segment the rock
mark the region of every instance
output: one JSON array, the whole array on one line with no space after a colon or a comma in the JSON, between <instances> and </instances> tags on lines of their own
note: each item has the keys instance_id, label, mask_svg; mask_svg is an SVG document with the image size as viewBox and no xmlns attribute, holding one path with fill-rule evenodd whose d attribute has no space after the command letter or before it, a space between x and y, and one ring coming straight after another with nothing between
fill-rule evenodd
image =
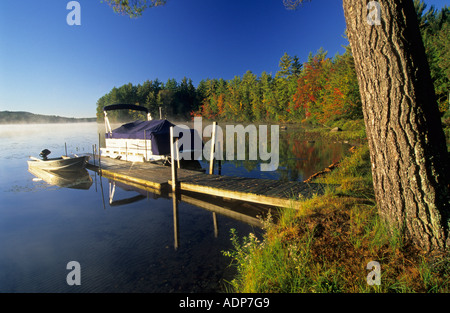
<instances>
[{"instance_id":1,"label":"rock","mask_svg":"<svg viewBox=\"0 0 450 313\"><path fill-rule=\"evenodd\" d=\"M331 129L330 132L338 132L343 130L338 127L335 127Z\"/></svg>"}]
</instances>

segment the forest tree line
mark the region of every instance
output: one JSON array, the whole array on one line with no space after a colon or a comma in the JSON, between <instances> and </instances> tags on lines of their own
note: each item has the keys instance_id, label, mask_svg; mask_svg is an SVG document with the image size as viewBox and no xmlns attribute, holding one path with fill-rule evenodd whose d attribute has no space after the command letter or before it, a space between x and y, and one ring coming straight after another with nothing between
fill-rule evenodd
<instances>
[{"instance_id":1,"label":"forest tree line","mask_svg":"<svg viewBox=\"0 0 450 313\"><path fill-rule=\"evenodd\" d=\"M78 123L95 122L96 118L82 118L64 117L52 115L48 115L36 114L28 112L20 111L0 111L0 124L36 124L59 123Z\"/></svg>"},{"instance_id":2,"label":"forest tree line","mask_svg":"<svg viewBox=\"0 0 450 313\"><path fill-rule=\"evenodd\" d=\"M359 121L356 127L362 127L362 110L357 78L352 54L348 45L344 54L338 54L331 58L321 47L315 54L310 53L307 61L301 64L297 56L291 56L286 53L281 57L278 70L275 74L264 72L258 76L250 71L226 81L222 78L204 79L195 87L191 79L184 77L181 82L171 79L164 83L157 79L146 81L142 84L134 85L130 83L113 89L97 101L97 118L102 119L104 105L119 103L131 103L147 107L153 118L159 118L159 107L164 118L187 120L197 116L213 120L241 122L253 122L257 121L289 123L307 122L313 124L330 125L342 125L349 121ZM437 11L432 7L427 10L423 1L416 0L415 5L439 105L440 113L448 115L450 82L450 42L449 7ZM137 118L137 113L122 111L108 113L113 119L122 120Z\"/></svg>"}]
</instances>

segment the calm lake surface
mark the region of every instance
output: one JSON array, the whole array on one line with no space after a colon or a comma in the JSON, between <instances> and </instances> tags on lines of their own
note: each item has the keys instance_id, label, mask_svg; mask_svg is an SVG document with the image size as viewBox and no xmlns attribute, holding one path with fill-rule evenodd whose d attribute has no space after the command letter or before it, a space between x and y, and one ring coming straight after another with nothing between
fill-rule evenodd
<instances>
[{"instance_id":1,"label":"calm lake surface","mask_svg":"<svg viewBox=\"0 0 450 313\"><path fill-rule=\"evenodd\" d=\"M114 195L109 199L114 183L88 170L84 182L79 188L68 188L51 184L29 172L27 162L30 155L37 157L40 151L46 148L52 151L50 157L56 157L65 153L65 142L69 153L92 153L92 145L99 143L98 126L94 123L80 124L10 125L0 125L0 292L218 292L226 290L226 281L233 279L234 271L229 265L231 260L223 256L222 251L231 249L230 229L235 228L240 236L247 236L250 232L261 234L260 228L256 225L209 211L204 208L180 201L175 215L172 199L155 195L126 185L115 184ZM229 175L301 181L339 159L349 149L348 145L307 140L302 132L289 130L280 133L280 166L276 172L260 172L258 161L223 162L222 175ZM77 261L81 267L81 286L69 286L65 279L72 270L66 268L69 261ZM235 205L253 212L267 213L267 207ZM202 199L203 203L210 203L212 199ZM202 163L203 168L207 168L207 163Z\"/></svg>"}]
</instances>

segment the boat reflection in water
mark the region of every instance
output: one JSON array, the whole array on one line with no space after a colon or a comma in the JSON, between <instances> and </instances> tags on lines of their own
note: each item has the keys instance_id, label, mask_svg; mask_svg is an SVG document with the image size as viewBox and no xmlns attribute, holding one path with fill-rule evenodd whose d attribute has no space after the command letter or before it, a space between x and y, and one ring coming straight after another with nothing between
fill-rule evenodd
<instances>
[{"instance_id":1,"label":"boat reflection in water","mask_svg":"<svg viewBox=\"0 0 450 313\"><path fill-rule=\"evenodd\" d=\"M211 212L211 221L214 227L214 236L218 238L219 228L217 214L222 215L258 228L262 228L263 224L262 219L266 218L269 212L272 214L272 218L276 220L277 210L265 205L218 197L205 195L192 192L184 192L175 194L171 192L167 192L149 187L118 179L115 180L108 178L109 186L109 201L109 207L116 207L147 199L172 199L173 209L174 249L177 250L179 246L179 236L178 207L180 202L184 202L206 210ZM34 167L29 167L28 171L39 179L43 180L49 184L65 188L80 189L89 189L94 182L86 169L68 172L42 170ZM117 188L133 194L129 197L118 199ZM103 187L101 183L102 179L100 176L99 182L103 200L103 207L106 209Z\"/></svg>"},{"instance_id":2,"label":"boat reflection in water","mask_svg":"<svg viewBox=\"0 0 450 313\"><path fill-rule=\"evenodd\" d=\"M65 188L78 189L88 190L91 186L93 182L91 177L86 169L80 169L82 170L63 172L65 171L49 171L29 166L28 171L39 179L43 180L49 184Z\"/></svg>"}]
</instances>

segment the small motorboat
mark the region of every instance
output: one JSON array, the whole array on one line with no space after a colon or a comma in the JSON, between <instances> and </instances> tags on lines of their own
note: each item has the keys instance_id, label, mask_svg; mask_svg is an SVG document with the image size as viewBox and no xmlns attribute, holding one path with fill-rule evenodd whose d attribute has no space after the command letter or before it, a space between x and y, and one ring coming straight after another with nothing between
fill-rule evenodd
<instances>
[{"instance_id":1,"label":"small motorboat","mask_svg":"<svg viewBox=\"0 0 450 313\"><path fill-rule=\"evenodd\" d=\"M49 149L45 149L40 153L41 159L30 156L30 160L27 161L29 168L32 168L49 171L78 171L84 169L90 156L80 156L76 155L72 156L63 156L56 158L46 158L50 153Z\"/></svg>"}]
</instances>

